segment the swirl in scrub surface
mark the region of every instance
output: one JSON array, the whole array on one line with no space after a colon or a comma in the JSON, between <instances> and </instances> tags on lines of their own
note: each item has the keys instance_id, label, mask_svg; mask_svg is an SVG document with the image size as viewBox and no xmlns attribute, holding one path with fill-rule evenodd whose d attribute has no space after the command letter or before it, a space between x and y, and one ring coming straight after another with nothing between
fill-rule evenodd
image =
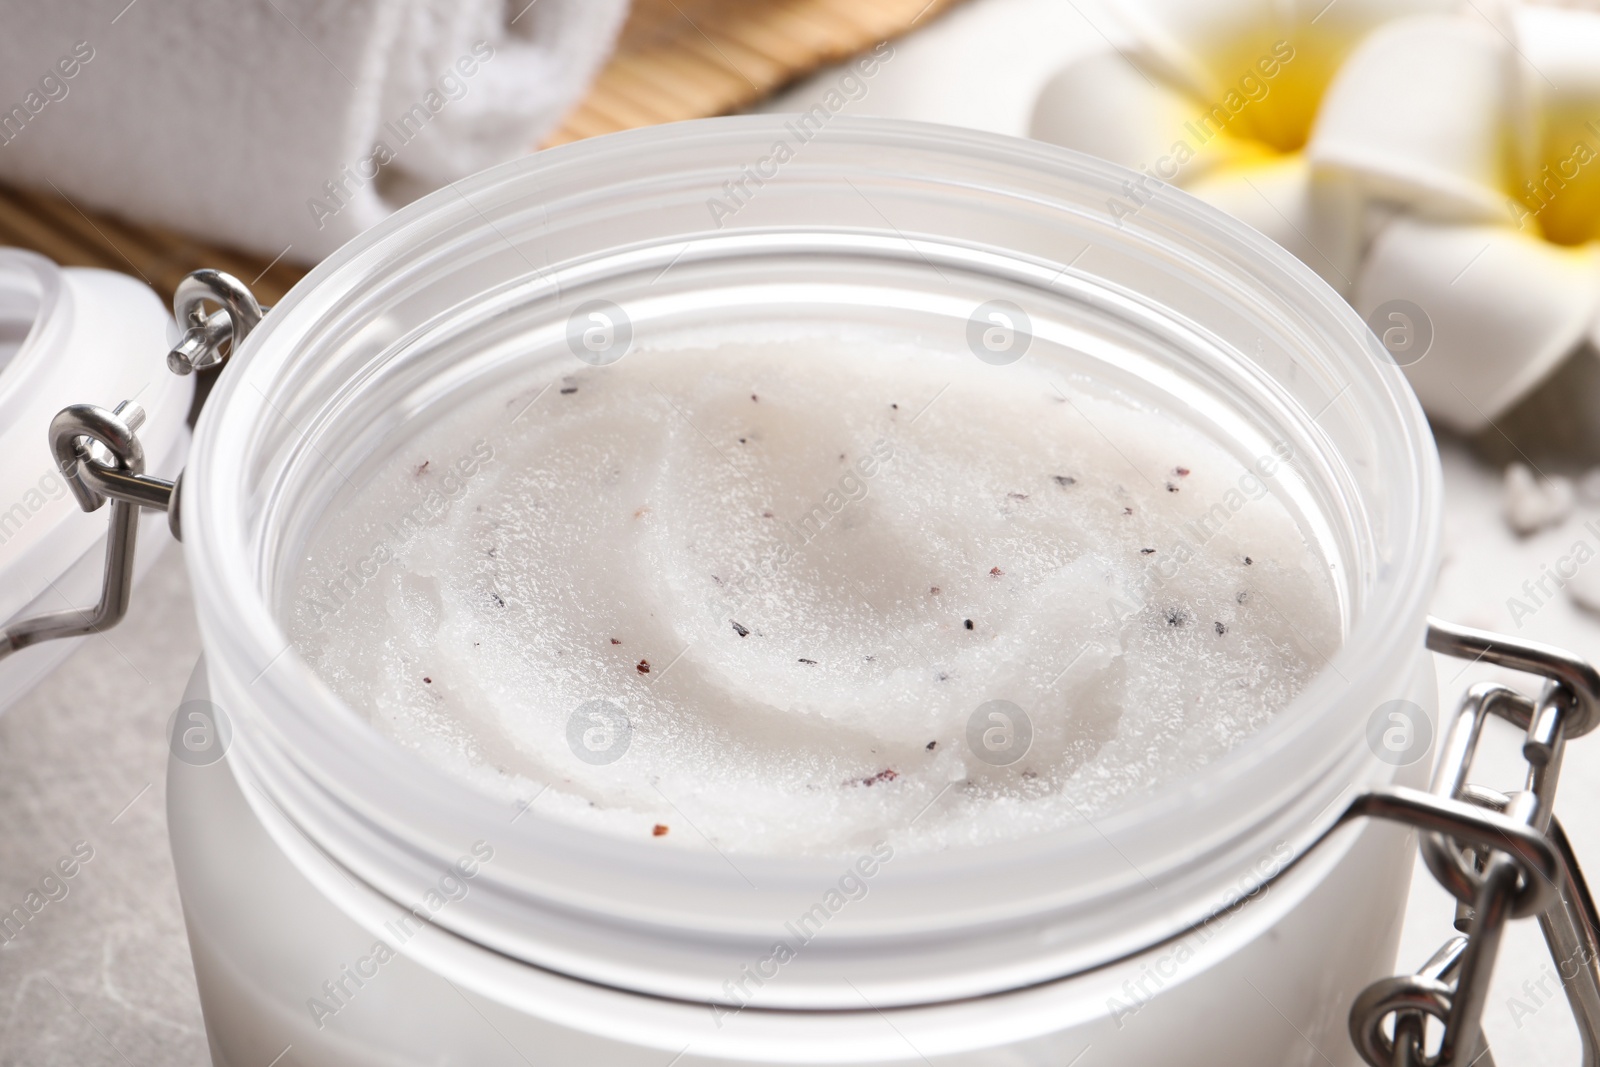
<instances>
[{"instance_id":1,"label":"swirl in scrub surface","mask_svg":"<svg viewBox=\"0 0 1600 1067\"><path fill-rule=\"evenodd\" d=\"M1339 645L1342 620L1327 565L1273 489L1283 455L1244 462L1176 418L1080 380L938 354L794 343L635 353L614 366L535 376L469 401L408 440L341 505L310 543L288 619L297 647L328 684L388 737L514 803L536 796L529 813L635 839L736 853L847 854L882 838L902 849L938 849L1015 839L1079 821L1218 758L1283 709Z\"/></svg>"}]
</instances>

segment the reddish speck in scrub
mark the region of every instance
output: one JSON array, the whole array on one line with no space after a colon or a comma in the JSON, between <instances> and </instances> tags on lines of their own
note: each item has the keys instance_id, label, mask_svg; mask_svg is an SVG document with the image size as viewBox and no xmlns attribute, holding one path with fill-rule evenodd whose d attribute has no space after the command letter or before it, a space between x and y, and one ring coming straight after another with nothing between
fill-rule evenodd
<instances>
[{"instance_id":1,"label":"reddish speck in scrub","mask_svg":"<svg viewBox=\"0 0 1600 1067\"><path fill-rule=\"evenodd\" d=\"M1000 567L996 566L990 569L989 574L994 577L998 577L1003 576L1004 572Z\"/></svg>"},{"instance_id":2,"label":"reddish speck in scrub","mask_svg":"<svg viewBox=\"0 0 1600 1067\"><path fill-rule=\"evenodd\" d=\"M884 782L889 782L898 778L898 773L892 769L884 769L875 775L860 780L860 784L869 787L877 783Z\"/></svg>"},{"instance_id":3,"label":"reddish speck in scrub","mask_svg":"<svg viewBox=\"0 0 1600 1067\"><path fill-rule=\"evenodd\" d=\"M609 639L612 645L618 645L622 644L621 640L613 637Z\"/></svg>"},{"instance_id":4,"label":"reddish speck in scrub","mask_svg":"<svg viewBox=\"0 0 1600 1067\"><path fill-rule=\"evenodd\" d=\"M641 659L636 665L636 671L642 675L650 674L651 666L647 659Z\"/></svg>"},{"instance_id":5,"label":"reddish speck in scrub","mask_svg":"<svg viewBox=\"0 0 1600 1067\"><path fill-rule=\"evenodd\" d=\"M664 824L655 824L652 830L652 836L657 837L666 836L669 832L669 827Z\"/></svg>"},{"instance_id":6,"label":"reddish speck in scrub","mask_svg":"<svg viewBox=\"0 0 1600 1067\"><path fill-rule=\"evenodd\" d=\"M429 468L431 461L425 460L414 469L414 474L419 477L423 475Z\"/></svg>"},{"instance_id":7,"label":"reddish speck in scrub","mask_svg":"<svg viewBox=\"0 0 1600 1067\"><path fill-rule=\"evenodd\" d=\"M1181 466L1173 467L1173 474L1180 478L1189 476L1191 472L1189 468Z\"/></svg>"},{"instance_id":8,"label":"reddish speck in scrub","mask_svg":"<svg viewBox=\"0 0 1600 1067\"><path fill-rule=\"evenodd\" d=\"M757 394L752 393L750 397L753 402L758 402L759 398Z\"/></svg>"},{"instance_id":9,"label":"reddish speck in scrub","mask_svg":"<svg viewBox=\"0 0 1600 1067\"><path fill-rule=\"evenodd\" d=\"M941 595L941 588L937 586L931 586L930 589L930 595Z\"/></svg>"},{"instance_id":10,"label":"reddish speck in scrub","mask_svg":"<svg viewBox=\"0 0 1600 1067\"><path fill-rule=\"evenodd\" d=\"M431 684L432 682L431 677L424 676L422 680L426 684Z\"/></svg>"},{"instance_id":11,"label":"reddish speck in scrub","mask_svg":"<svg viewBox=\"0 0 1600 1067\"><path fill-rule=\"evenodd\" d=\"M651 511L650 505L642 505L636 509L633 516L635 519L639 519Z\"/></svg>"}]
</instances>

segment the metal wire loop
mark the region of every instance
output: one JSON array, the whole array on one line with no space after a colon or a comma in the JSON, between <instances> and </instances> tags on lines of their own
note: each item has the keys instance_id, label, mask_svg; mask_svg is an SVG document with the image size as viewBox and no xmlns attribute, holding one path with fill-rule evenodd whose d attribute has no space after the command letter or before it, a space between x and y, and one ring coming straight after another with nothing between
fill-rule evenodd
<instances>
[{"instance_id":1,"label":"metal wire loop","mask_svg":"<svg viewBox=\"0 0 1600 1067\"><path fill-rule=\"evenodd\" d=\"M1600 670L1583 658L1564 650L1537 642L1527 641L1429 618L1426 646L1433 651L1461 658L1491 663L1555 680L1565 687L1573 702L1564 728L1568 739L1585 735L1600 724Z\"/></svg>"},{"instance_id":2,"label":"metal wire loop","mask_svg":"<svg viewBox=\"0 0 1600 1067\"><path fill-rule=\"evenodd\" d=\"M1433 1067L1438 1058L1427 1056L1424 1047L1424 1016L1430 1016L1444 1025L1451 1014L1453 987L1439 979L1419 973L1382 979L1369 985L1356 999L1351 1010L1349 1024L1352 1042L1367 1063L1384 1067L1396 1063L1396 1042L1409 1042L1412 1047L1405 1051L1410 1062L1421 1067ZM1384 1024L1391 1017L1395 1018L1395 1036L1385 1033Z\"/></svg>"},{"instance_id":3,"label":"metal wire loop","mask_svg":"<svg viewBox=\"0 0 1600 1067\"><path fill-rule=\"evenodd\" d=\"M1512 914L1517 917L1533 916L1549 905L1555 893L1554 886L1562 871L1559 856L1544 835L1506 815L1463 801L1403 787L1393 787L1362 794L1353 801L1344 818L1375 817L1401 822L1460 844L1474 846L1486 852L1502 852L1515 867L1518 875L1512 902ZM1481 875L1473 870L1474 887L1481 885ZM1477 895L1476 887L1464 900L1470 903Z\"/></svg>"},{"instance_id":4,"label":"metal wire loop","mask_svg":"<svg viewBox=\"0 0 1600 1067\"><path fill-rule=\"evenodd\" d=\"M87 512L98 510L106 501L106 497L86 477L88 464L99 464L92 456L88 441L98 442L112 456L112 468L140 475L143 471L145 459L142 445L137 438L137 430L144 420L143 408L130 402L125 402L114 411L87 404L75 404L64 409L52 420L49 433L51 450L57 466L82 509Z\"/></svg>"},{"instance_id":5,"label":"metal wire loop","mask_svg":"<svg viewBox=\"0 0 1600 1067\"><path fill-rule=\"evenodd\" d=\"M229 274L211 269L203 269L187 275L176 288L173 300L174 318L186 331L179 343L169 352L167 360L170 371L182 375L220 365L226 358L222 346L229 345L228 352L233 351L261 321L268 309L261 306L247 286ZM219 304L221 309L208 315L204 309L207 302Z\"/></svg>"}]
</instances>

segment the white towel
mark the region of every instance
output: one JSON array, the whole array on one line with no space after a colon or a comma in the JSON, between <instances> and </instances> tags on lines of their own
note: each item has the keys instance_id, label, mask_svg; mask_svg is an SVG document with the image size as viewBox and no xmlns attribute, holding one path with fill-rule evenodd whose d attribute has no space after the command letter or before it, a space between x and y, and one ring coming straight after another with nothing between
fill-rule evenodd
<instances>
[{"instance_id":1,"label":"white towel","mask_svg":"<svg viewBox=\"0 0 1600 1067\"><path fill-rule=\"evenodd\" d=\"M0 179L60 192L81 209L100 209L289 260L313 263L400 205L461 176L530 151L576 102L614 41L628 0L122 0L8 2L0 19Z\"/></svg>"}]
</instances>

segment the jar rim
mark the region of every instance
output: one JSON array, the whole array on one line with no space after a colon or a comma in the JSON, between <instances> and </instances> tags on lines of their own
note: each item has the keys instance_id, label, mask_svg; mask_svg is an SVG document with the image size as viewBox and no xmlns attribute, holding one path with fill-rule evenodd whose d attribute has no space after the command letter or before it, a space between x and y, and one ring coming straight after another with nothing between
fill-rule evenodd
<instances>
[{"instance_id":1,"label":"jar rim","mask_svg":"<svg viewBox=\"0 0 1600 1067\"><path fill-rule=\"evenodd\" d=\"M336 390L315 358L341 318L372 316L373 279L397 277L428 256L444 259L536 201L572 209L671 187L706 182L786 134L782 115L700 120L573 143L485 171L413 203L335 253L293 289L235 354L202 415L185 487L188 561L216 700L236 721L233 765L332 858L400 901L505 815L499 805L378 736L309 671L279 624L267 582L286 540L273 526L286 475L282 421L313 433L306 420L287 420L281 404L289 391ZM1328 403L1367 421L1389 463L1382 537L1363 575L1365 599L1341 646L1306 689L1257 735L1167 791L1135 800L1085 828L1011 843L898 859L885 879L909 893L941 881L989 887L1019 871L1138 841L1182 858L1171 883L1146 903L1154 913L1119 942L1094 945L1067 963L1060 954L1027 962L1033 971L996 960L919 982L884 976L870 991L875 1003L920 1003L997 988L1158 940L1192 923L1211 897L1236 884L1246 856L1260 857L1279 839L1298 852L1322 836L1341 812L1333 802L1354 784L1393 774L1360 743L1366 712L1390 696L1416 661L1439 546L1440 478L1434 441L1402 373L1343 299L1284 249L1208 205L1166 189L1107 236L1191 267L1243 279L1252 300L1292 320L1347 372L1347 382ZM473 901L438 920L458 933L552 970L660 995L715 1000L720 983L769 933L771 924L727 901L740 892L717 854L673 853L530 819L496 831L500 860L482 877ZM808 151L868 177L904 180L905 159L936 169L952 195L1008 197L1089 225L1086 204L1138 175L1112 164L1036 142L930 124L837 117ZM950 929L1015 928L1024 940L1087 904L1053 899L958 901L888 929L883 918L841 924L836 967L895 953L920 941L948 947ZM838 860L741 857L740 865L762 888L764 914L788 914L839 868ZM607 944L632 946L632 961L603 963L576 941L543 933L532 912L565 929L609 926ZM1174 835L1175 819L1198 806L1233 815L1229 832L1201 837ZM838 1007L823 960L811 983L797 981L788 1007ZM1237 811L1250 784L1278 781L1282 811ZM628 909L594 897L622 877L633 881ZM1307 758L1303 782L1269 765L1295 756ZM526 263L531 278L563 265ZM1003 956L1013 943L996 937L992 956ZM689 975L680 960L696 953L698 970ZM821 160L794 164L821 172Z\"/></svg>"}]
</instances>

